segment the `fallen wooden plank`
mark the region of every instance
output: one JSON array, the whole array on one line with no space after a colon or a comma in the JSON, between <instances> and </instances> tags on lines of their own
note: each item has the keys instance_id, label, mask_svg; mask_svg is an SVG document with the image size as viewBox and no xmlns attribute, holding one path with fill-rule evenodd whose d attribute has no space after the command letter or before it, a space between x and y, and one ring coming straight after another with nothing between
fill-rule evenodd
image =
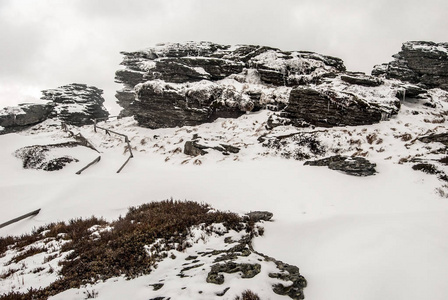
<instances>
[{"instance_id":1,"label":"fallen wooden plank","mask_svg":"<svg viewBox=\"0 0 448 300\"><path fill-rule=\"evenodd\" d=\"M78 175L79 175L85 170L91 166L97 163L101 160L101 156L98 157L93 161L83 168L77 172L75 173Z\"/></svg>"},{"instance_id":2,"label":"fallen wooden plank","mask_svg":"<svg viewBox=\"0 0 448 300\"><path fill-rule=\"evenodd\" d=\"M11 224L19 221L24 219L28 217L37 215L40 211L42 209L37 209L39 210L36 210L21 216L17 218L11 220L7 222L0 224L0 228L2 228Z\"/></svg>"},{"instance_id":3,"label":"fallen wooden plank","mask_svg":"<svg viewBox=\"0 0 448 300\"><path fill-rule=\"evenodd\" d=\"M126 165L133 156L129 156L127 160L125 162L120 168L117 172L118 173L122 172L121 171Z\"/></svg>"}]
</instances>

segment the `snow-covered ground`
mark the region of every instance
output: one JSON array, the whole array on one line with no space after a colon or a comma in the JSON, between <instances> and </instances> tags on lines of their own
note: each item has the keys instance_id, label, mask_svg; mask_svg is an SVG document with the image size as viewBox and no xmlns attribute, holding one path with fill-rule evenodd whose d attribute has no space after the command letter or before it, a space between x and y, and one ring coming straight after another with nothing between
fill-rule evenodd
<instances>
[{"instance_id":1,"label":"snow-covered ground","mask_svg":"<svg viewBox=\"0 0 448 300\"><path fill-rule=\"evenodd\" d=\"M432 153L442 144L425 144L412 140L421 134L445 132L445 122L437 123L441 117L427 112L427 108L417 103L404 103L398 116L379 124L370 126L324 129L317 137L327 148L329 156L339 147L341 154L361 153L377 165L378 175L367 177L354 177L322 167L303 166L303 161L281 158L280 152L262 146L256 139L262 135L273 136L299 131L291 127L279 127L270 132L264 127L269 111L246 114L238 119L218 119L214 123L193 127L151 130L137 127L130 117L101 124L105 127L129 135L135 156L120 174L115 173L128 156L122 137L94 132L91 126L71 129L83 134L101 153L83 147L65 148L62 154L76 157L80 162L70 164L61 171L23 170L21 161L12 154L23 146L52 144L71 140L56 124L49 121L25 132L0 136L0 187L1 223L39 208L43 209L38 215L0 229L0 236L23 234L48 223L93 215L111 220L125 214L128 207L170 198L208 203L216 209L241 213L257 210L267 210L274 214L273 221L264 223L265 234L254 239L255 250L298 267L309 283L305 291L306 299L316 300L333 299L392 299L396 300L423 299L448 299L448 255L448 199L441 197L437 191L444 184L435 176L412 170L410 163L398 163L410 156L432 159L441 157ZM154 295L148 285L154 283L152 274L130 281L118 278L79 290L69 290L53 299L85 299L84 290L98 291L98 299L147 299ZM225 143L242 148L239 153L226 156L212 149L208 155L192 158L182 153L184 143L192 138L197 133L205 143ZM0 280L0 292L8 292L12 287L38 287L40 278L36 276ZM163 294L174 299L207 299L206 294L197 297L179 292L180 287L173 284L173 291ZM285 299L268 291L260 291L251 283L250 288L264 299ZM74 173L99 155L102 161L78 175ZM156 274L169 273L173 262L169 260L160 264ZM236 296L227 294L219 299L232 299ZM408 132L412 139L402 138ZM419 115L412 114L416 110L422 111ZM302 129L307 133L316 129ZM447 170L441 163L438 168Z\"/></svg>"}]
</instances>

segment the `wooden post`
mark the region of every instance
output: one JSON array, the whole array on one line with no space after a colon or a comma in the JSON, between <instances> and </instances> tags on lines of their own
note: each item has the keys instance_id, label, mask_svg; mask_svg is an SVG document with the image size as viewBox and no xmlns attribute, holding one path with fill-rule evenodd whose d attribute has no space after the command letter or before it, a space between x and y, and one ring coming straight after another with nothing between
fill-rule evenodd
<instances>
[{"instance_id":1,"label":"wooden post","mask_svg":"<svg viewBox=\"0 0 448 300\"><path fill-rule=\"evenodd\" d=\"M95 134L97 131L96 127L97 123L97 121L98 120L94 119L94 130Z\"/></svg>"},{"instance_id":2,"label":"wooden post","mask_svg":"<svg viewBox=\"0 0 448 300\"><path fill-rule=\"evenodd\" d=\"M0 228L2 228L11 224L19 221L24 219L28 217L37 215L40 211L42 209L37 209L39 210L36 210L21 216L17 218L11 220L7 222L0 224Z\"/></svg>"}]
</instances>

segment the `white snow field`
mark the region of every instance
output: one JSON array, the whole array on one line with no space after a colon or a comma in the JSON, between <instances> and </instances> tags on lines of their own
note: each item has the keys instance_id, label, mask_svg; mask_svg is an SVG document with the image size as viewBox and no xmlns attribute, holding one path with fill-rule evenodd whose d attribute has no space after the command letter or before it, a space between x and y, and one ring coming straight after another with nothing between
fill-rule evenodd
<instances>
[{"instance_id":1,"label":"white snow field","mask_svg":"<svg viewBox=\"0 0 448 300\"><path fill-rule=\"evenodd\" d=\"M260 145L256 140L264 132L272 135L298 131L291 127L281 127L269 132L263 125L269 112L264 111L245 115L236 120L217 119L214 123L193 127L154 130L139 128L130 117L101 124L130 137L135 156L120 174L115 173L128 156L123 138L99 131L95 133L91 125L72 130L80 132L100 150L100 154L83 147L63 149L63 154L77 158L80 162L67 165L63 170L51 172L23 169L21 161L12 154L22 146L51 144L71 140L56 122L48 121L24 132L0 136L0 223L40 208L38 215L0 229L0 236L19 235L51 222L94 216L113 220L126 213L128 207L171 198L208 203L216 209L241 213L258 210L266 210L274 213L273 222L264 222L265 234L254 239L254 250L299 267L308 282L304 298L311 300L370 300L387 299L402 300L419 299L444 300L448 298L448 199L439 195L443 184L436 176L412 170L410 163L399 164L400 159L423 152L424 158L431 158L431 151L442 146L416 142L411 145L396 137L408 132L414 137L429 132L445 132L445 125L423 121L424 115L413 116L405 105L397 117L371 126L325 129L319 137L328 147L328 154L339 142L345 155L366 150L368 160L377 164L377 174L369 177L354 177L323 167L304 166L302 161L282 158L273 151ZM122 278L113 279L80 289L73 289L57 295L52 299L86 299L85 291L96 291L98 299L149 299L158 295L147 285L172 271L175 261L165 260L153 274L128 281ZM182 153L184 143L196 133L211 144L219 140L242 148L240 153L227 156L212 150L205 156L192 158ZM48 285L56 276L45 278L29 274L24 277L8 278L0 280L0 293ZM180 284L171 280L171 289L162 294L173 299L210 299L214 297L207 293L210 285L192 280L186 283L190 288L195 285L205 293L190 295L182 292ZM231 281L242 289L250 288L263 299L285 299L253 281L240 280ZM74 173L99 155L102 161L78 175ZM368 144L365 137L370 133L376 133L382 140L382 144ZM347 131L362 141L355 150L348 141ZM176 253L181 258L198 247L208 247L198 243L185 253ZM42 257L34 256L30 264L39 265ZM221 299L234 299L236 294L225 294Z\"/></svg>"}]
</instances>

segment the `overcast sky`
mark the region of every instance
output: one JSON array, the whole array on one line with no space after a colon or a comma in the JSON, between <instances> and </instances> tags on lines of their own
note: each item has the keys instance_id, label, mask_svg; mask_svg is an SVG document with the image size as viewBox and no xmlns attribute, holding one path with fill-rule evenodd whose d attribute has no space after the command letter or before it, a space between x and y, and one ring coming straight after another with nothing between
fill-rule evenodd
<instances>
[{"instance_id":1,"label":"overcast sky","mask_svg":"<svg viewBox=\"0 0 448 300\"><path fill-rule=\"evenodd\" d=\"M448 43L448 0L273 0L138 0L0 0L0 107L40 99L40 90L56 87L74 82L97 86L105 91L106 106L116 111L114 93L121 86L114 83L114 75L121 61L120 51L140 50L162 42L207 41L226 44L257 44L275 47L285 50L307 50L342 58L349 70L370 73L373 65L391 61L391 55L399 51L402 43L411 40L423 40Z\"/></svg>"}]
</instances>

